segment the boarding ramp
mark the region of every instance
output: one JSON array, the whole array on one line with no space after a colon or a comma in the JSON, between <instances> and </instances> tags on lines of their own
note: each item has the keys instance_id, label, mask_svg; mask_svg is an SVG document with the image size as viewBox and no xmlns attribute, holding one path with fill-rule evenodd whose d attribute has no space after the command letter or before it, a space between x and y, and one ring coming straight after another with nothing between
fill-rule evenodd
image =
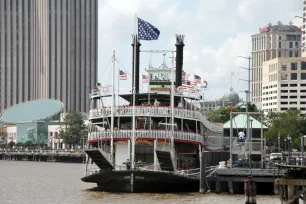
<instances>
[{"instance_id":1,"label":"boarding ramp","mask_svg":"<svg viewBox=\"0 0 306 204\"><path fill-rule=\"evenodd\" d=\"M212 122L207 119L206 118L203 114L204 113L202 113L198 111L197 113L197 117L203 124L209 131L210 129L210 133L211 135L215 135L222 136L223 134L223 126L218 125Z\"/></svg>"},{"instance_id":2,"label":"boarding ramp","mask_svg":"<svg viewBox=\"0 0 306 204\"><path fill-rule=\"evenodd\" d=\"M103 150L99 148L95 148L97 149L86 149L85 152L92 160L101 170L105 170L114 169L114 167L112 163L110 158L110 154Z\"/></svg>"},{"instance_id":3,"label":"boarding ramp","mask_svg":"<svg viewBox=\"0 0 306 204\"><path fill-rule=\"evenodd\" d=\"M174 171L175 167L175 165L172 154L171 149L172 148L168 145L159 145L155 150L159 165L160 169L163 171Z\"/></svg>"}]
</instances>

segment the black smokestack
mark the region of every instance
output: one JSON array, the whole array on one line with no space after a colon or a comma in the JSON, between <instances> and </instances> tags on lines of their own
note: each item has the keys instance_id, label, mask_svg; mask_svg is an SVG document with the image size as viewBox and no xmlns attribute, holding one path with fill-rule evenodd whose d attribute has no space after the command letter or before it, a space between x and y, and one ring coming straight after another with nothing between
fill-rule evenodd
<instances>
[{"instance_id":1,"label":"black smokestack","mask_svg":"<svg viewBox=\"0 0 306 204\"><path fill-rule=\"evenodd\" d=\"M182 35L176 35L176 45L175 43L176 49L176 83L176 87L182 86L182 79L183 61L183 56L184 38L186 36Z\"/></svg>"},{"instance_id":2,"label":"black smokestack","mask_svg":"<svg viewBox=\"0 0 306 204\"><path fill-rule=\"evenodd\" d=\"M133 52L132 57L133 55L132 62L133 69L132 78L132 89L134 85L134 79L135 81L136 94L140 93L139 92L139 64L140 58L139 60L140 52L140 48L141 44L140 43L138 39L137 41L137 36L135 35L133 35L133 41L132 45L133 49ZM136 95L136 106L138 100ZM135 68L135 79L134 78L134 70ZM134 63L136 63L136 66L134 67ZM136 58L134 55L136 54ZM135 51L136 48L136 52Z\"/></svg>"}]
</instances>

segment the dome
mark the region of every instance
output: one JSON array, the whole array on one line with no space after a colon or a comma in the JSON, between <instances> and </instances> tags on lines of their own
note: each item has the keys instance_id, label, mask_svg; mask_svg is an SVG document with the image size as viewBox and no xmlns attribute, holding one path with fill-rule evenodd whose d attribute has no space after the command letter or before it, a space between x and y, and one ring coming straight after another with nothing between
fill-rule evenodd
<instances>
[{"instance_id":1,"label":"dome","mask_svg":"<svg viewBox=\"0 0 306 204\"><path fill-rule=\"evenodd\" d=\"M275 26L271 26L270 31L271 32L301 32L301 29L296 26L292 25L273 25Z\"/></svg>"},{"instance_id":2,"label":"dome","mask_svg":"<svg viewBox=\"0 0 306 204\"><path fill-rule=\"evenodd\" d=\"M224 104L225 105L231 105L229 104L235 105L239 103L239 96L231 87L230 92L227 93L223 96L222 101Z\"/></svg>"}]
</instances>

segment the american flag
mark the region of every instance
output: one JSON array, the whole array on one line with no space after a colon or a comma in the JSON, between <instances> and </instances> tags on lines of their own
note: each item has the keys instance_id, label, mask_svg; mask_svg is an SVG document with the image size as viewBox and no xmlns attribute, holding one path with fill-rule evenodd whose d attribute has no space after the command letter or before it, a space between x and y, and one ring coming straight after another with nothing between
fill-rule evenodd
<instances>
[{"instance_id":1,"label":"american flag","mask_svg":"<svg viewBox=\"0 0 306 204\"><path fill-rule=\"evenodd\" d=\"M160 31L155 27L149 23L139 18L138 19L138 36L139 40L157 40L160 34Z\"/></svg>"},{"instance_id":2,"label":"american flag","mask_svg":"<svg viewBox=\"0 0 306 204\"><path fill-rule=\"evenodd\" d=\"M187 90L195 87L195 83L192 81L187 80L183 85L182 83L182 88L185 90Z\"/></svg>"},{"instance_id":3,"label":"american flag","mask_svg":"<svg viewBox=\"0 0 306 204\"><path fill-rule=\"evenodd\" d=\"M127 73L121 70L119 70L119 79L122 80L127 80Z\"/></svg>"},{"instance_id":4,"label":"american flag","mask_svg":"<svg viewBox=\"0 0 306 204\"><path fill-rule=\"evenodd\" d=\"M148 83L148 75L146 75L142 74L142 83Z\"/></svg>"}]
</instances>

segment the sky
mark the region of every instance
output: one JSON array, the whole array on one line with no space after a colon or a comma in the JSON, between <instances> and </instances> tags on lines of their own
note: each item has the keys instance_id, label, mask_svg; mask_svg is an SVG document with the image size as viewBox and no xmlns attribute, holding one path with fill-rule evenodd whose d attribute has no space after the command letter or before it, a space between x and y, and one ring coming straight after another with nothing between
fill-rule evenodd
<instances>
[{"instance_id":1,"label":"sky","mask_svg":"<svg viewBox=\"0 0 306 204\"><path fill-rule=\"evenodd\" d=\"M221 98L231 88L231 73L233 71L232 86L241 98L245 98L244 90L247 90L247 82L239 79L247 79L248 71L240 68L248 66L248 60L239 58L237 56L251 56L251 35L258 33L260 28L270 23L274 25L279 21L287 25L291 20L294 25L301 26L303 21L293 16L302 15L302 0L99 0L98 17L98 80L104 85L112 84L111 75L112 65L111 58L115 49L117 62L115 64L116 69L120 69L128 73L128 80L119 82L120 93L131 91L132 55L132 35L135 31L135 15L157 27L160 31L159 39L154 41L141 41L141 50L175 50L175 34L185 34L184 61L183 69L187 73L196 74L208 82L208 89L204 93L205 100L212 100ZM150 63L158 68L164 60L162 54L140 52L140 74L146 74L145 69ZM172 67L170 52L166 57L167 66ZM141 90L147 90L147 84L141 84Z\"/></svg>"}]
</instances>

